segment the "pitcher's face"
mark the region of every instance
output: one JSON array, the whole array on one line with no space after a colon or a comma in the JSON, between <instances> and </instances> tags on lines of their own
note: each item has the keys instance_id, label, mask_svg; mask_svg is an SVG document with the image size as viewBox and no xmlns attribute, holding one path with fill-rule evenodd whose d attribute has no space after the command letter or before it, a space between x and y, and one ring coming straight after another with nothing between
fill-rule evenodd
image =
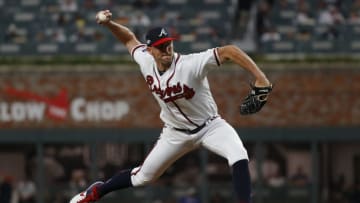
<instances>
[{"instance_id":1,"label":"pitcher's face","mask_svg":"<svg viewBox=\"0 0 360 203\"><path fill-rule=\"evenodd\" d=\"M171 65L174 53L173 46L173 42L171 41L167 41L169 42L166 42L157 46L152 47L148 47L148 50L150 54L154 57L155 61L156 61L164 65L169 67Z\"/></svg>"}]
</instances>

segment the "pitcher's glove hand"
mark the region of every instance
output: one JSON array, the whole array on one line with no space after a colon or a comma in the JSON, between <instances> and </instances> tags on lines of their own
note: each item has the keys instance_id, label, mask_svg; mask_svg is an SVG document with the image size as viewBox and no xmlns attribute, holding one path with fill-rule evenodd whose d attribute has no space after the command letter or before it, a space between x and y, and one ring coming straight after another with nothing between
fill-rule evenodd
<instances>
[{"instance_id":1,"label":"pitcher's glove hand","mask_svg":"<svg viewBox=\"0 0 360 203\"><path fill-rule=\"evenodd\" d=\"M267 101L268 96L272 90L272 85L270 85L266 87L257 87L253 85L251 85L251 90L247 97L245 98L240 106L240 114L242 115L246 115L253 114L261 110L261 109L265 104Z\"/></svg>"}]
</instances>

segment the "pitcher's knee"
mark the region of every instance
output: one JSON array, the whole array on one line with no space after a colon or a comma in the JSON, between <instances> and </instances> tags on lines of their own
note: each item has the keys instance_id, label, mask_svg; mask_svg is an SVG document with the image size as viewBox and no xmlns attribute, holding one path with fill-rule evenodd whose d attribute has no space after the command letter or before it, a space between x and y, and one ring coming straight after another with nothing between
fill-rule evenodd
<instances>
[{"instance_id":1,"label":"pitcher's knee","mask_svg":"<svg viewBox=\"0 0 360 203\"><path fill-rule=\"evenodd\" d=\"M248 154L246 149L244 148L240 150L232 153L229 157L228 155L228 162L229 166L231 166L235 163L241 160L245 160L243 159L249 160Z\"/></svg>"},{"instance_id":2,"label":"pitcher's knee","mask_svg":"<svg viewBox=\"0 0 360 203\"><path fill-rule=\"evenodd\" d=\"M132 171L131 177L131 181L134 187L140 186L144 186L156 180L156 178L154 174L146 174L141 171L140 168L134 168Z\"/></svg>"}]
</instances>

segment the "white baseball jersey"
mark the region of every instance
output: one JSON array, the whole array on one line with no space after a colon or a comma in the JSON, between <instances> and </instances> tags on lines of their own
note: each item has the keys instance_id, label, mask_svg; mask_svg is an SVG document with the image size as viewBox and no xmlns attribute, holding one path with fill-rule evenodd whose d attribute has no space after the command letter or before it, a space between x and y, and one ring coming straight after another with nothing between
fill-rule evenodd
<instances>
[{"instance_id":1,"label":"white baseball jersey","mask_svg":"<svg viewBox=\"0 0 360 203\"><path fill-rule=\"evenodd\" d=\"M217 106L212 96L207 78L208 71L213 67L220 66L216 48L198 53L186 55L181 55L175 52L171 67L164 73L161 76L156 66L156 62L146 49L146 45L142 44L134 48L131 53L134 59L139 65L142 73L152 93L158 102L161 108L160 117L166 126L185 129L194 129L202 124L208 119L218 115Z\"/></svg>"}]
</instances>

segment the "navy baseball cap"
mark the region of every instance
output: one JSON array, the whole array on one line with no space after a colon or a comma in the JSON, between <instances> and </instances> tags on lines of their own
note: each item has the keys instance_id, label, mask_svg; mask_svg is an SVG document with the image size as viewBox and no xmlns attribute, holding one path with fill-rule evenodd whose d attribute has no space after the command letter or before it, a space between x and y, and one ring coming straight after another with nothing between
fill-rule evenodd
<instances>
[{"instance_id":1,"label":"navy baseball cap","mask_svg":"<svg viewBox=\"0 0 360 203\"><path fill-rule=\"evenodd\" d=\"M169 33L165 28L161 27L155 27L157 28L150 29L147 33L145 37L146 38L146 42L147 46L157 46L164 43L168 41L176 40L176 38L174 37L169 36Z\"/></svg>"}]
</instances>

